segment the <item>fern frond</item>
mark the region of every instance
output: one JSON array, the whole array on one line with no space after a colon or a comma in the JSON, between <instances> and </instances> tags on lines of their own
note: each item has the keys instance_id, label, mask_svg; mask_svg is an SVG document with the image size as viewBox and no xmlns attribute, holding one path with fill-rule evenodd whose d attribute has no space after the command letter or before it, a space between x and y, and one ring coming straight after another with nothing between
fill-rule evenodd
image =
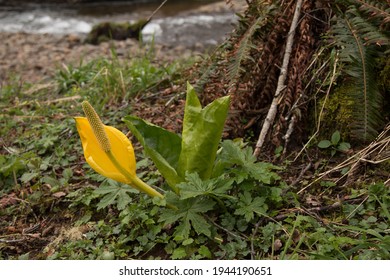
<instances>
[{"instance_id":1,"label":"fern frond","mask_svg":"<svg viewBox=\"0 0 390 280\"><path fill-rule=\"evenodd\" d=\"M383 0L355 0L354 2L360 5L359 10L364 13L370 15L368 16L378 18L383 21L383 23L389 23L390 21L390 6L388 2L389 1Z\"/></svg>"},{"instance_id":2,"label":"fern frond","mask_svg":"<svg viewBox=\"0 0 390 280\"><path fill-rule=\"evenodd\" d=\"M238 47L236 52L234 56L231 60L228 66L228 75L230 82L230 86L235 82L241 71L243 71L242 64L244 60L250 59L250 50L256 47L252 42L253 38L253 35L256 31L267 23L267 18L268 12L265 13L256 19L252 24L246 31L238 43Z\"/></svg>"},{"instance_id":3,"label":"fern frond","mask_svg":"<svg viewBox=\"0 0 390 280\"><path fill-rule=\"evenodd\" d=\"M371 22L361 16L358 11L354 8L348 10L350 21L352 25L361 38L364 39L366 45L376 45L381 46L386 45L390 45L390 40L388 31L382 31L378 28L378 24L371 23Z\"/></svg>"},{"instance_id":4,"label":"fern frond","mask_svg":"<svg viewBox=\"0 0 390 280\"><path fill-rule=\"evenodd\" d=\"M369 141L376 137L382 122L381 110L383 97L377 85L375 66L375 58L379 52L378 43L389 44L389 39L385 34L381 33L371 25L368 21L361 17L355 6L351 6L345 15L338 17L337 21L332 30L333 37L340 49L340 60L344 65L343 70L347 77L345 86L348 87L350 96L353 101L352 107L353 117L353 121L351 128L354 138L364 142Z\"/></svg>"},{"instance_id":5,"label":"fern frond","mask_svg":"<svg viewBox=\"0 0 390 280\"><path fill-rule=\"evenodd\" d=\"M228 66L228 77L230 82L229 87L236 83L236 81L243 68L242 66L244 61L246 61L251 58L250 54L250 50L256 48L256 47L252 42L255 32L266 25L271 17L269 15L274 8L273 4L266 9L264 9L261 15L255 20L241 37L238 43L238 47L234 55L230 60L231 61Z\"/></svg>"}]
</instances>

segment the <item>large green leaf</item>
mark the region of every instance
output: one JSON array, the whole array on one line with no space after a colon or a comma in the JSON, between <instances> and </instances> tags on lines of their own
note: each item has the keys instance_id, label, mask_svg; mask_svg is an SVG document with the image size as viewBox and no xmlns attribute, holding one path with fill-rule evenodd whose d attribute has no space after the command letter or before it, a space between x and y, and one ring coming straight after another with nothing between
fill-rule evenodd
<instances>
[{"instance_id":1,"label":"large green leaf","mask_svg":"<svg viewBox=\"0 0 390 280\"><path fill-rule=\"evenodd\" d=\"M217 151L218 145L220 141L225 121L228 112L230 97L226 96L215 100L203 109L193 87L189 83L187 86L187 95L183 125L181 152L177 172L180 177L184 178L186 172L197 172L202 180L210 178Z\"/></svg>"},{"instance_id":2,"label":"large green leaf","mask_svg":"<svg viewBox=\"0 0 390 280\"><path fill-rule=\"evenodd\" d=\"M203 214L213 209L215 205L215 202L209 199L203 199L198 197L181 200L176 196L172 193L167 193L167 200L178 207L178 210L164 209L163 213L160 216L159 222L164 222L164 225L172 224L178 221L181 223L176 227L173 237L174 235L176 240L184 240L189 238L191 228L193 228L197 234L203 234L209 237L211 236L210 225L204 217Z\"/></svg>"},{"instance_id":3,"label":"large green leaf","mask_svg":"<svg viewBox=\"0 0 390 280\"><path fill-rule=\"evenodd\" d=\"M180 189L180 199L186 199L194 197L203 196L208 196L212 198L216 198L235 199L234 197L227 195L228 192L232 187L234 180L230 178L225 178L225 176L222 176L206 180L201 180L197 173L187 173L186 178L186 182L179 183L177 187Z\"/></svg>"},{"instance_id":4,"label":"large green leaf","mask_svg":"<svg viewBox=\"0 0 390 280\"><path fill-rule=\"evenodd\" d=\"M184 181L184 176L180 177L177 172L176 169L178 165L179 156L181 152L181 136L166 130L158 126L154 125L134 116L127 116L123 119L129 128L144 148L145 152L152 160L171 188L177 192L176 184Z\"/></svg>"}]
</instances>

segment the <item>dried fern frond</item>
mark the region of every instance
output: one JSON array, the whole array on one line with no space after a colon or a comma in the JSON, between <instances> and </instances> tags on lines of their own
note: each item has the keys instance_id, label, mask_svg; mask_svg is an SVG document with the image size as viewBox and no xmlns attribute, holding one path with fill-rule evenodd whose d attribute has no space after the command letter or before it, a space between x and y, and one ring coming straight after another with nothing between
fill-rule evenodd
<instances>
[{"instance_id":1,"label":"dried fern frond","mask_svg":"<svg viewBox=\"0 0 390 280\"><path fill-rule=\"evenodd\" d=\"M231 63L228 66L228 78L230 81L229 87L233 86L236 82L239 76L240 72L244 70L242 67L242 63L246 60L251 59L250 52L251 49L255 49L257 47L252 42L253 36L255 32L266 24L269 18L267 16L269 12L274 6L270 6L267 10L265 10L263 14L258 17L247 30L244 34L240 39L238 43L238 47L235 54L231 59Z\"/></svg>"}]
</instances>

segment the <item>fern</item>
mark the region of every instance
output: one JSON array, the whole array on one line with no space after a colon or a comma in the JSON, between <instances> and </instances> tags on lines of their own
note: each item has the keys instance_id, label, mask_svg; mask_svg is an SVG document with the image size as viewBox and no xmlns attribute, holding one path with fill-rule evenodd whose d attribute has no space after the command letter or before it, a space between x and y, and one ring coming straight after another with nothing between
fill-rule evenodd
<instances>
[{"instance_id":1,"label":"fern","mask_svg":"<svg viewBox=\"0 0 390 280\"><path fill-rule=\"evenodd\" d=\"M344 15L338 17L336 24L333 25L332 30L333 37L340 50L340 60L343 64L343 71L346 76L344 80L344 87L349 89L348 93L353 101L352 107L353 117L353 122L351 125L352 134L353 138L363 142L370 141L376 137L383 122L383 118L381 114L381 110L383 102L383 97L377 85L376 64L376 57L384 50L380 46L389 45L389 38L387 34L379 30L377 23L372 22L359 11L355 5L350 5ZM368 2L366 1L356 1L359 2Z\"/></svg>"},{"instance_id":2,"label":"fern","mask_svg":"<svg viewBox=\"0 0 390 280\"><path fill-rule=\"evenodd\" d=\"M259 16L246 30L238 42L238 46L234 55L230 60L231 61L227 68L228 70L228 78L230 82L229 87L233 86L236 82L241 72L244 70L242 66L245 61L252 59L250 55L250 50L255 49L256 45L252 43L254 36L255 32L266 25L272 17L271 18L270 14L275 8L274 4L264 8Z\"/></svg>"},{"instance_id":3,"label":"fern","mask_svg":"<svg viewBox=\"0 0 390 280\"><path fill-rule=\"evenodd\" d=\"M234 57L231 59L231 63L228 67L228 74L230 82L230 85L234 84L241 71L243 71L242 65L243 61L244 61L250 58L250 50L256 47L252 42L253 36L256 30L266 23L266 19L263 17L259 17L247 30L238 43L239 45Z\"/></svg>"},{"instance_id":4,"label":"fern","mask_svg":"<svg viewBox=\"0 0 390 280\"><path fill-rule=\"evenodd\" d=\"M388 3L388 1L384 0L355 0L354 2L360 5L360 6L359 10L368 15L369 17L376 18L382 21L381 26L385 26L388 23L390 23L390 7Z\"/></svg>"},{"instance_id":5,"label":"fern","mask_svg":"<svg viewBox=\"0 0 390 280\"><path fill-rule=\"evenodd\" d=\"M262 33L266 33L268 28L261 28L272 22L273 14L277 9L277 4L270 4L266 1L262 0L258 0L255 6L259 11L256 15L256 19L251 21L241 15L237 14L239 18L235 31L231 34L231 38L223 43L213 54L208 62L204 63L205 67L200 71L201 75L196 83L195 87L198 92L204 92L207 83L218 77L222 77L224 81L226 80L230 88L235 85L241 73L244 72L244 63L250 61L256 64L250 53L251 50L257 48L254 43L255 37L261 37L265 38L267 36L255 36L256 33L260 28ZM221 67L224 70L221 72ZM278 3L280 1L274 1Z\"/></svg>"}]
</instances>

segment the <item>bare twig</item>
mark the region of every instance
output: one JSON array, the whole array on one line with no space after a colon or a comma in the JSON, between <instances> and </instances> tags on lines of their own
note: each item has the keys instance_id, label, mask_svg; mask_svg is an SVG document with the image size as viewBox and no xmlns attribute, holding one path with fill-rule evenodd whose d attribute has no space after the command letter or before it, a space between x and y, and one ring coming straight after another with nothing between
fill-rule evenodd
<instances>
[{"instance_id":1,"label":"bare twig","mask_svg":"<svg viewBox=\"0 0 390 280\"><path fill-rule=\"evenodd\" d=\"M296 125L297 119L297 118L295 114L293 114L290 120L290 121L287 132L286 133L284 137L285 143L283 151L283 157L285 157L287 151L287 147L289 143L292 132L293 134L295 123Z\"/></svg>"},{"instance_id":2,"label":"bare twig","mask_svg":"<svg viewBox=\"0 0 390 280\"><path fill-rule=\"evenodd\" d=\"M155 9L157 10L154 10L152 14L151 14L147 20L149 22L153 17L160 9L164 4L165 6L165 3L169 0L165 0Z\"/></svg>"},{"instance_id":3,"label":"bare twig","mask_svg":"<svg viewBox=\"0 0 390 280\"><path fill-rule=\"evenodd\" d=\"M359 208L369 197L370 196L366 196L356 208L345 218L348 219L359 209Z\"/></svg>"},{"instance_id":4,"label":"bare twig","mask_svg":"<svg viewBox=\"0 0 390 280\"><path fill-rule=\"evenodd\" d=\"M301 180L304 175L312 166L313 165L312 162L309 162L305 167L300 173L298 177L291 183L289 187L292 188Z\"/></svg>"},{"instance_id":5,"label":"bare twig","mask_svg":"<svg viewBox=\"0 0 390 280\"><path fill-rule=\"evenodd\" d=\"M317 135L319 133L321 125L321 121L324 109L332 87L335 80L337 76L337 70L338 60L338 56L336 55L333 65L333 69L329 84L325 97L323 104L319 113L319 114L316 131L315 132L310 138L301 150L294 159L293 161L296 161L297 159L306 148ZM326 78L323 83L325 83L325 80L327 80Z\"/></svg>"},{"instance_id":6,"label":"bare twig","mask_svg":"<svg viewBox=\"0 0 390 280\"><path fill-rule=\"evenodd\" d=\"M281 99L282 95L281 93L285 87L285 83L287 75L288 66L292 50L293 43L294 41L294 37L300 15L300 12L303 0L298 0L295 8L294 15L287 38L286 47L280 74L278 80L278 82L274 97L258 139L254 153L254 156L258 157L260 153L266 137L270 129L274 122L275 117L277 113L277 107Z\"/></svg>"},{"instance_id":7,"label":"bare twig","mask_svg":"<svg viewBox=\"0 0 390 280\"><path fill-rule=\"evenodd\" d=\"M2 239L1 237L0 242L1 243L14 243L26 241L25 240L24 236L23 238L17 239Z\"/></svg>"},{"instance_id":8,"label":"bare twig","mask_svg":"<svg viewBox=\"0 0 390 280\"><path fill-rule=\"evenodd\" d=\"M229 235L233 236L235 238L240 240L244 239L248 239L248 237L246 235L242 234L243 235L242 237L239 235L221 226L211 219L209 217L205 216L205 218L215 226L224 231Z\"/></svg>"}]
</instances>

